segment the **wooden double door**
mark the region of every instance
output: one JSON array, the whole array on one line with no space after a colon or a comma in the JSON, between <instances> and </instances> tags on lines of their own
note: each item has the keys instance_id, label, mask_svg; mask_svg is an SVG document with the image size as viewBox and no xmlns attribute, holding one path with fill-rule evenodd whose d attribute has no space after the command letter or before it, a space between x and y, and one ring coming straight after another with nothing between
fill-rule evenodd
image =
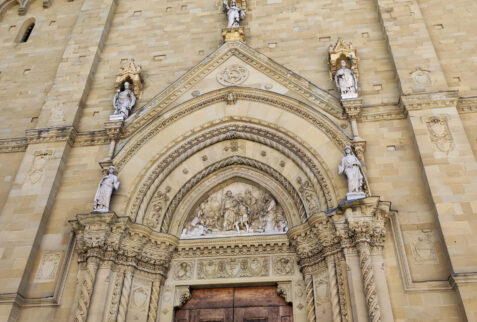
<instances>
[{"instance_id":1,"label":"wooden double door","mask_svg":"<svg viewBox=\"0 0 477 322\"><path fill-rule=\"evenodd\" d=\"M282 322L293 322L292 306L287 304L282 297L278 296L276 290L277 286L262 286L260 287L248 287L205 289L196 289L191 291L192 298L180 309L175 312L175 322Z\"/></svg>"}]
</instances>

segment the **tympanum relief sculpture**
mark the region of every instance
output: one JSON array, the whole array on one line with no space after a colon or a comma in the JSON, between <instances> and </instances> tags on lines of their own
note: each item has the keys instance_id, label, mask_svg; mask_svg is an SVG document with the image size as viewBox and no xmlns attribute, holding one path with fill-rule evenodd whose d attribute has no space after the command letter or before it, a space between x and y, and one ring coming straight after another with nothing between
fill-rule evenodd
<instances>
[{"instance_id":1,"label":"tympanum relief sculpture","mask_svg":"<svg viewBox=\"0 0 477 322\"><path fill-rule=\"evenodd\" d=\"M237 182L225 186L208 195L206 199L202 202L194 209L186 222L185 228L182 233L182 238L214 237L240 235L270 234L285 233L288 229L287 223L283 213L283 210L274 197L268 192L262 189L243 182Z\"/></svg>"}]
</instances>

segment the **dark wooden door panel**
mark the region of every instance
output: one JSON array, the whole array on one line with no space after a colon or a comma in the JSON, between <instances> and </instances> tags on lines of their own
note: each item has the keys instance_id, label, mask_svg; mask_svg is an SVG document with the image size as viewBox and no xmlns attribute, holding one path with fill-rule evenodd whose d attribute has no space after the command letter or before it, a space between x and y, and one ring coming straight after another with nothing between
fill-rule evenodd
<instances>
[{"instance_id":1,"label":"dark wooden door panel","mask_svg":"<svg viewBox=\"0 0 477 322\"><path fill-rule=\"evenodd\" d=\"M277 295L277 286L261 286L259 287L247 287L235 288L234 297L234 307L265 306L276 306L287 305L283 298Z\"/></svg>"},{"instance_id":2,"label":"dark wooden door panel","mask_svg":"<svg viewBox=\"0 0 477 322\"><path fill-rule=\"evenodd\" d=\"M272 322L279 321L278 316L279 311L278 307L248 307L244 308L234 308L234 322Z\"/></svg>"},{"instance_id":3,"label":"dark wooden door panel","mask_svg":"<svg viewBox=\"0 0 477 322\"><path fill-rule=\"evenodd\" d=\"M215 309L200 309L184 310L180 310L176 311L175 322L233 322L233 308L229 308L223 309L213 308Z\"/></svg>"},{"instance_id":4,"label":"dark wooden door panel","mask_svg":"<svg viewBox=\"0 0 477 322\"><path fill-rule=\"evenodd\" d=\"M224 288L216 289L199 289L191 291L191 299L180 309L175 312L175 322L293 322L292 307L285 302L283 298L277 295L275 286L263 286L260 287Z\"/></svg>"},{"instance_id":5,"label":"dark wooden door panel","mask_svg":"<svg viewBox=\"0 0 477 322\"><path fill-rule=\"evenodd\" d=\"M234 299L234 288L221 288L219 289L195 289L191 290L191 299L184 305L182 309L188 310L193 309L197 309L228 308L232 308Z\"/></svg>"}]
</instances>

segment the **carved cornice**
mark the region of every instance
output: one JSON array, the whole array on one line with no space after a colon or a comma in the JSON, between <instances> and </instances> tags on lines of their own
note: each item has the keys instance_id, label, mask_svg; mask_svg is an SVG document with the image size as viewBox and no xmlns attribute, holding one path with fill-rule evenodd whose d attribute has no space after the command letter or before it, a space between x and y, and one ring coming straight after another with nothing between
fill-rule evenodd
<instances>
[{"instance_id":1,"label":"carved cornice","mask_svg":"<svg viewBox=\"0 0 477 322\"><path fill-rule=\"evenodd\" d=\"M405 95L401 96L401 103L408 113L410 111L441 108L456 107L458 100L458 91L450 91L448 92L442 92L419 94L409 95Z\"/></svg>"},{"instance_id":2,"label":"carved cornice","mask_svg":"<svg viewBox=\"0 0 477 322\"><path fill-rule=\"evenodd\" d=\"M25 152L28 146L28 142L26 138L12 138L8 139L0 139L0 153L21 152Z\"/></svg>"},{"instance_id":3,"label":"carved cornice","mask_svg":"<svg viewBox=\"0 0 477 322\"><path fill-rule=\"evenodd\" d=\"M404 119L407 117L407 113L402 105L381 105L375 106L363 107L361 115L360 120L364 122L378 121L400 119Z\"/></svg>"},{"instance_id":4,"label":"carved cornice","mask_svg":"<svg viewBox=\"0 0 477 322\"><path fill-rule=\"evenodd\" d=\"M221 256L252 255L294 253L289 244L288 238L284 235L271 235L269 236L259 236L237 237L225 238L203 239L197 239L181 240L179 244L177 253L174 254L174 258L199 257L212 256Z\"/></svg>"},{"instance_id":5,"label":"carved cornice","mask_svg":"<svg viewBox=\"0 0 477 322\"><path fill-rule=\"evenodd\" d=\"M66 127L41 128L26 130L26 137L28 144L50 143L53 142L67 142L72 146L77 134L77 132L75 128L71 126L64 126Z\"/></svg>"},{"instance_id":6,"label":"carved cornice","mask_svg":"<svg viewBox=\"0 0 477 322\"><path fill-rule=\"evenodd\" d=\"M457 108L459 113L470 113L477 112L477 97L461 97L458 102Z\"/></svg>"},{"instance_id":7,"label":"carved cornice","mask_svg":"<svg viewBox=\"0 0 477 322\"><path fill-rule=\"evenodd\" d=\"M75 219L70 221L76 236L76 250L79 255L79 263L85 262L90 258L97 258L106 261L111 261L120 265L134 267L141 271L166 276L173 251L174 251L178 244L178 238L171 235L158 233L145 226L132 223L128 217L119 217L113 213L90 213L92 214L77 215Z\"/></svg>"}]
</instances>

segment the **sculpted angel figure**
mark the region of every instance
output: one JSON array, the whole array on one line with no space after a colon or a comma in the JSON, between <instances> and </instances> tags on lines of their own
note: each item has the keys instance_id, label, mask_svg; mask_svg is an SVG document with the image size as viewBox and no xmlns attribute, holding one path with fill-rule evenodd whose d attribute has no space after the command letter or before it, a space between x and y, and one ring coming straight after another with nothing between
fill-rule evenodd
<instances>
[{"instance_id":1,"label":"sculpted angel figure","mask_svg":"<svg viewBox=\"0 0 477 322\"><path fill-rule=\"evenodd\" d=\"M134 106L136 102L136 97L134 93L130 88L129 82L124 82L124 90L121 91L119 87L113 99L113 105L115 109L114 115L122 115L125 119L128 117L131 110Z\"/></svg>"},{"instance_id":2,"label":"sculpted angel figure","mask_svg":"<svg viewBox=\"0 0 477 322\"><path fill-rule=\"evenodd\" d=\"M353 154L350 146L346 146L344 150L345 154L342 159L341 165L339 165L339 174L345 174L347 178L348 184L348 193L360 193L364 194L363 189L364 178L362 172L361 168L361 164L357 157Z\"/></svg>"},{"instance_id":3,"label":"sculpted angel figure","mask_svg":"<svg viewBox=\"0 0 477 322\"><path fill-rule=\"evenodd\" d=\"M346 67L346 60L341 60L340 65L341 63L341 68L336 72L335 77L335 82L337 87L341 94L341 98L345 99L352 98L358 98L358 90L357 81L354 73L352 69Z\"/></svg>"},{"instance_id":4,"label":"sculpted angel figure","mask_svg":"<svg viewBox=\"0 0 477 322\"><path fill-rule=\"evenodd\" d=\"M109 208L111 197L113 190L118 190L120 183L115 173L116 170L114 166L110 166L108 169L108 174L104 176L101 180L98 185L97 191L94 200L94 205L93 212L110 212Z\"/></svg>"},{"instance_id":5,"label":"sculpted angel figure","mask_svg":"<svg viewBox=\"0 0 477 322\"><path fill-rule=\"evenodd\" d=\"M245 19L245 13L241 7L237 6L236 0L231 0L230 6L228 3L228 0L223 0L223 5L224 11L227 15L228 20L228 24L227 28L241 27L240 26L241 20Z\"/></svg>"}]
</instances>

